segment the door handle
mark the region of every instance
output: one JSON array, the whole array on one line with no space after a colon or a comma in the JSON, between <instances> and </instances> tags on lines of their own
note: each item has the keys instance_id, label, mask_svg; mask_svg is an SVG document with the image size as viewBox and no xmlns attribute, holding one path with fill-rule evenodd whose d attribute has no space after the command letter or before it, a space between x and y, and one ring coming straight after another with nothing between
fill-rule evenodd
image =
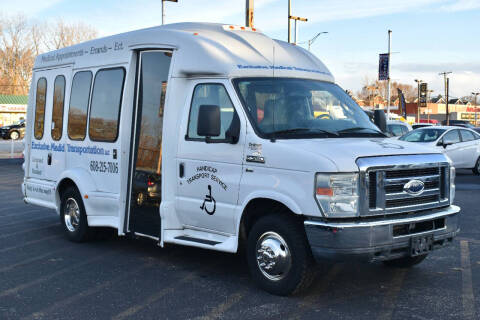
<instances>
[{"instance_id":1,"label":"door handle","mask_svg":"<svg viewBox=\"0 0 480 320\"><path fill-rule=\"evenodd\" d=\"M50 165L51 165L52 161L52 155L50 152L47 157L47 164Z\"/></svg>"},{"instance_id":2,"label":"door handle","mask_svg":"<svg viewBox=\"0 0 480 320\"><path fill-rule=\"evenodd\" d=\"M184 163L180 163L179 166L179 177L182 178L184 177L184 173L185 169L184 167Z\"/></svg>"}]
</instances>

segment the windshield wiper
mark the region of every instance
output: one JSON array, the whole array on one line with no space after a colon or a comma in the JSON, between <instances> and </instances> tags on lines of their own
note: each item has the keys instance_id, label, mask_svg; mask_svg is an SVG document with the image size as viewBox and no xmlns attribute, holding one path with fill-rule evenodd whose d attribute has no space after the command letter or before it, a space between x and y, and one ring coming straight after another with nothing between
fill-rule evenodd
<instances>
[{"instance_id":1,"label":"windshield wiper","mask_svg":"<svg viewBox=\"0 0 480 320\"><path fill-rule=\"evenodd\" d=\"M275 135L278 134L284 134L299 133L304 132L309 133L307 132L316 133L324 133L333 136L338 136L340 135L336 132L326 130L322 129L312 128L294 128L290 129L287 129L273 132L271 133Z\"/></svg>"},{"instance_id":2,"label":"windshield wiper","mask_svg":"<svg viewBox=\"0 0 480 320\"><path fill-rule=\"evenodd\" d=\"M372 132L380 135L385 136L381 131L376 130L372 128L362 127L353 127L344 129L338 131L339 134L344 133L352 133L356 132L358 133L364 130L368 130L372 131Z\"/></svg>"}]
</instances>

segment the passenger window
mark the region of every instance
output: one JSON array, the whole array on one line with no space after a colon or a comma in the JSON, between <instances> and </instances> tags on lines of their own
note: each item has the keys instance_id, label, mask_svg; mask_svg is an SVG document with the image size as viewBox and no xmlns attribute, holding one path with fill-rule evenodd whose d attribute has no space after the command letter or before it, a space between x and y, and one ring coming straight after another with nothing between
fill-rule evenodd
<instances>
[{"instance_id":1,"label":"passenger window","mask_svg":"<svg viewBox=\"0 0 480 320\"><path fill-rule=\"evenodd\" d=\"M226 139L226 133L231 127L235 112L236 112L227 92L224 86L220 84L200 84L195 87L191 105L188 127L187 140L197 140L204 141L205 137L198 136L197 131L199 109L201 105L216 105L220 107L220 112L221 126L220 135L216 137L211 137L210 140L221 141Z\"/></svg>"},{"instance_id":2,"label":"passenger window","mask_svg":"<svg viewBox=\"0 0 480 320\"><path fill-rule=\"evenodd\" d=\"M92 75L91 71L82 71L76 73L73 79L71 93L68 120L68 135L71 140L84 140L86 135L87 115Z\"/></svg>"},{"instance_id":3,"label":"passenger window","mask_svg":"<svg viewBox=\"0 0 480 320\"><path fill-rule=\"evenodd\" d=\"M62 75L60 75L55 78L54 85L53 99L52 120L51 135L53 140L60 140L62 136L63 122L64 107L65 89L66 82L65 81L65 77Z\"/></svg>"},{"instance_id":4,"label":"passenger window","mask_svg":"<svg viewBox=\"0 0 480 320\"><path fill-rule=\"evenodd\" d=\"M36 107L35 112L34 133L34 137L39 140L43 138L44 131L45 109L46 101L47 81L46 78L41 77L37 82L36 95Z\"/></svg>"},{"instance_id":5,"label":"passenger window","mask_svg":"<svg viewBox=\"0 0 480 320\"><path fill-rule=\"evenodd\" d=\"M465 142L471 141L475 140L475 137L473 133L467 130L460 130L461 135L462 137L462 141Z\"/></svg>"},{"instance_id":6,"label":"passenger window","mask_svg":"<svg viewBox=\"0 0 480 320\"><path fill-rule=\"evenodd\" d=\"M92 141L99 141L112 142L116 140L118 135L118 125L120 114L120 110L125 72L124 68L103 69L96 73L93 89L89 122L89 136Z\"/></svg>"},{"instance_id":7,"label":"passenger window","mask_svg":"<svg viewBox=\"0 0 480 320\"><path fill-rule=\"evenodd\" d=\"M446 143L454 144L460 142L460 138L459 135L458 130L451 130L445 134L443 138L443 142Z\"/></svg>"},{"instance_id":8,"label":"passenger window","mask_svg":"<svg viewBox=\"0 0 480 320\"><path fill-rule=\"evenodd\" d=\"M388 125L388 131L394 136L402 136L403 134L402 130L402 126L401 125L391 124L393 125Z\"/></svg>"}]
</instances>

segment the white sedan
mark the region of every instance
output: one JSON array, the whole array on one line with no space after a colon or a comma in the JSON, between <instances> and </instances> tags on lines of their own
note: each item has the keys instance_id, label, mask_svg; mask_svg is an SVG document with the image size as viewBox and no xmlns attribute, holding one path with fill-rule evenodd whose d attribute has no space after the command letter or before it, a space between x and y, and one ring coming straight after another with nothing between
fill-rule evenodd
<instances>
[{"instance_id":1,"label":"white sedan","mask_svg":"<svg viewBox=\"0 0 480 320\"><path fill-rule=\"evenodd\" d=\"M480 134L470 129L457 127L445 126L437 126L433 127L429 127L421 128L411 131L399 138L399 140L427 145L430 146L441 149L453 162L454 166L457 168L463 168L472 169L475 174L480 175Z\"/></svg>"}]
</instances>

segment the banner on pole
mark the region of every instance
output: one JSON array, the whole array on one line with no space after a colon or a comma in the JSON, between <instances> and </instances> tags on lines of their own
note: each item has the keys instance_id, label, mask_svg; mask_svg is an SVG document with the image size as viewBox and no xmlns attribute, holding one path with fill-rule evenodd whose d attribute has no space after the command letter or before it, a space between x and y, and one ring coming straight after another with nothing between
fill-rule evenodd
<instances>
[{"instance_id":1,"label":"banner on pole","mask_svg":"<svg viewBox=\"0 0 480 320\"><path fill-rule=\"evenodd\" d=\"M400 109L402 114L405 119L407 118L406 103L405 98L401 89L397 88L399 99L399 109Z\"/></svg>"},{"instance_id":2,"label":"banner on pole","mask_svg":"<svg viewBox=\"0 0 480 320\"><path fill-rule=\"evenodd\" d=\"M379 57L379 80L388 80L389 78L389 54L387 53L385 54L380 54Z\"/></svg>"}]
</instances>

